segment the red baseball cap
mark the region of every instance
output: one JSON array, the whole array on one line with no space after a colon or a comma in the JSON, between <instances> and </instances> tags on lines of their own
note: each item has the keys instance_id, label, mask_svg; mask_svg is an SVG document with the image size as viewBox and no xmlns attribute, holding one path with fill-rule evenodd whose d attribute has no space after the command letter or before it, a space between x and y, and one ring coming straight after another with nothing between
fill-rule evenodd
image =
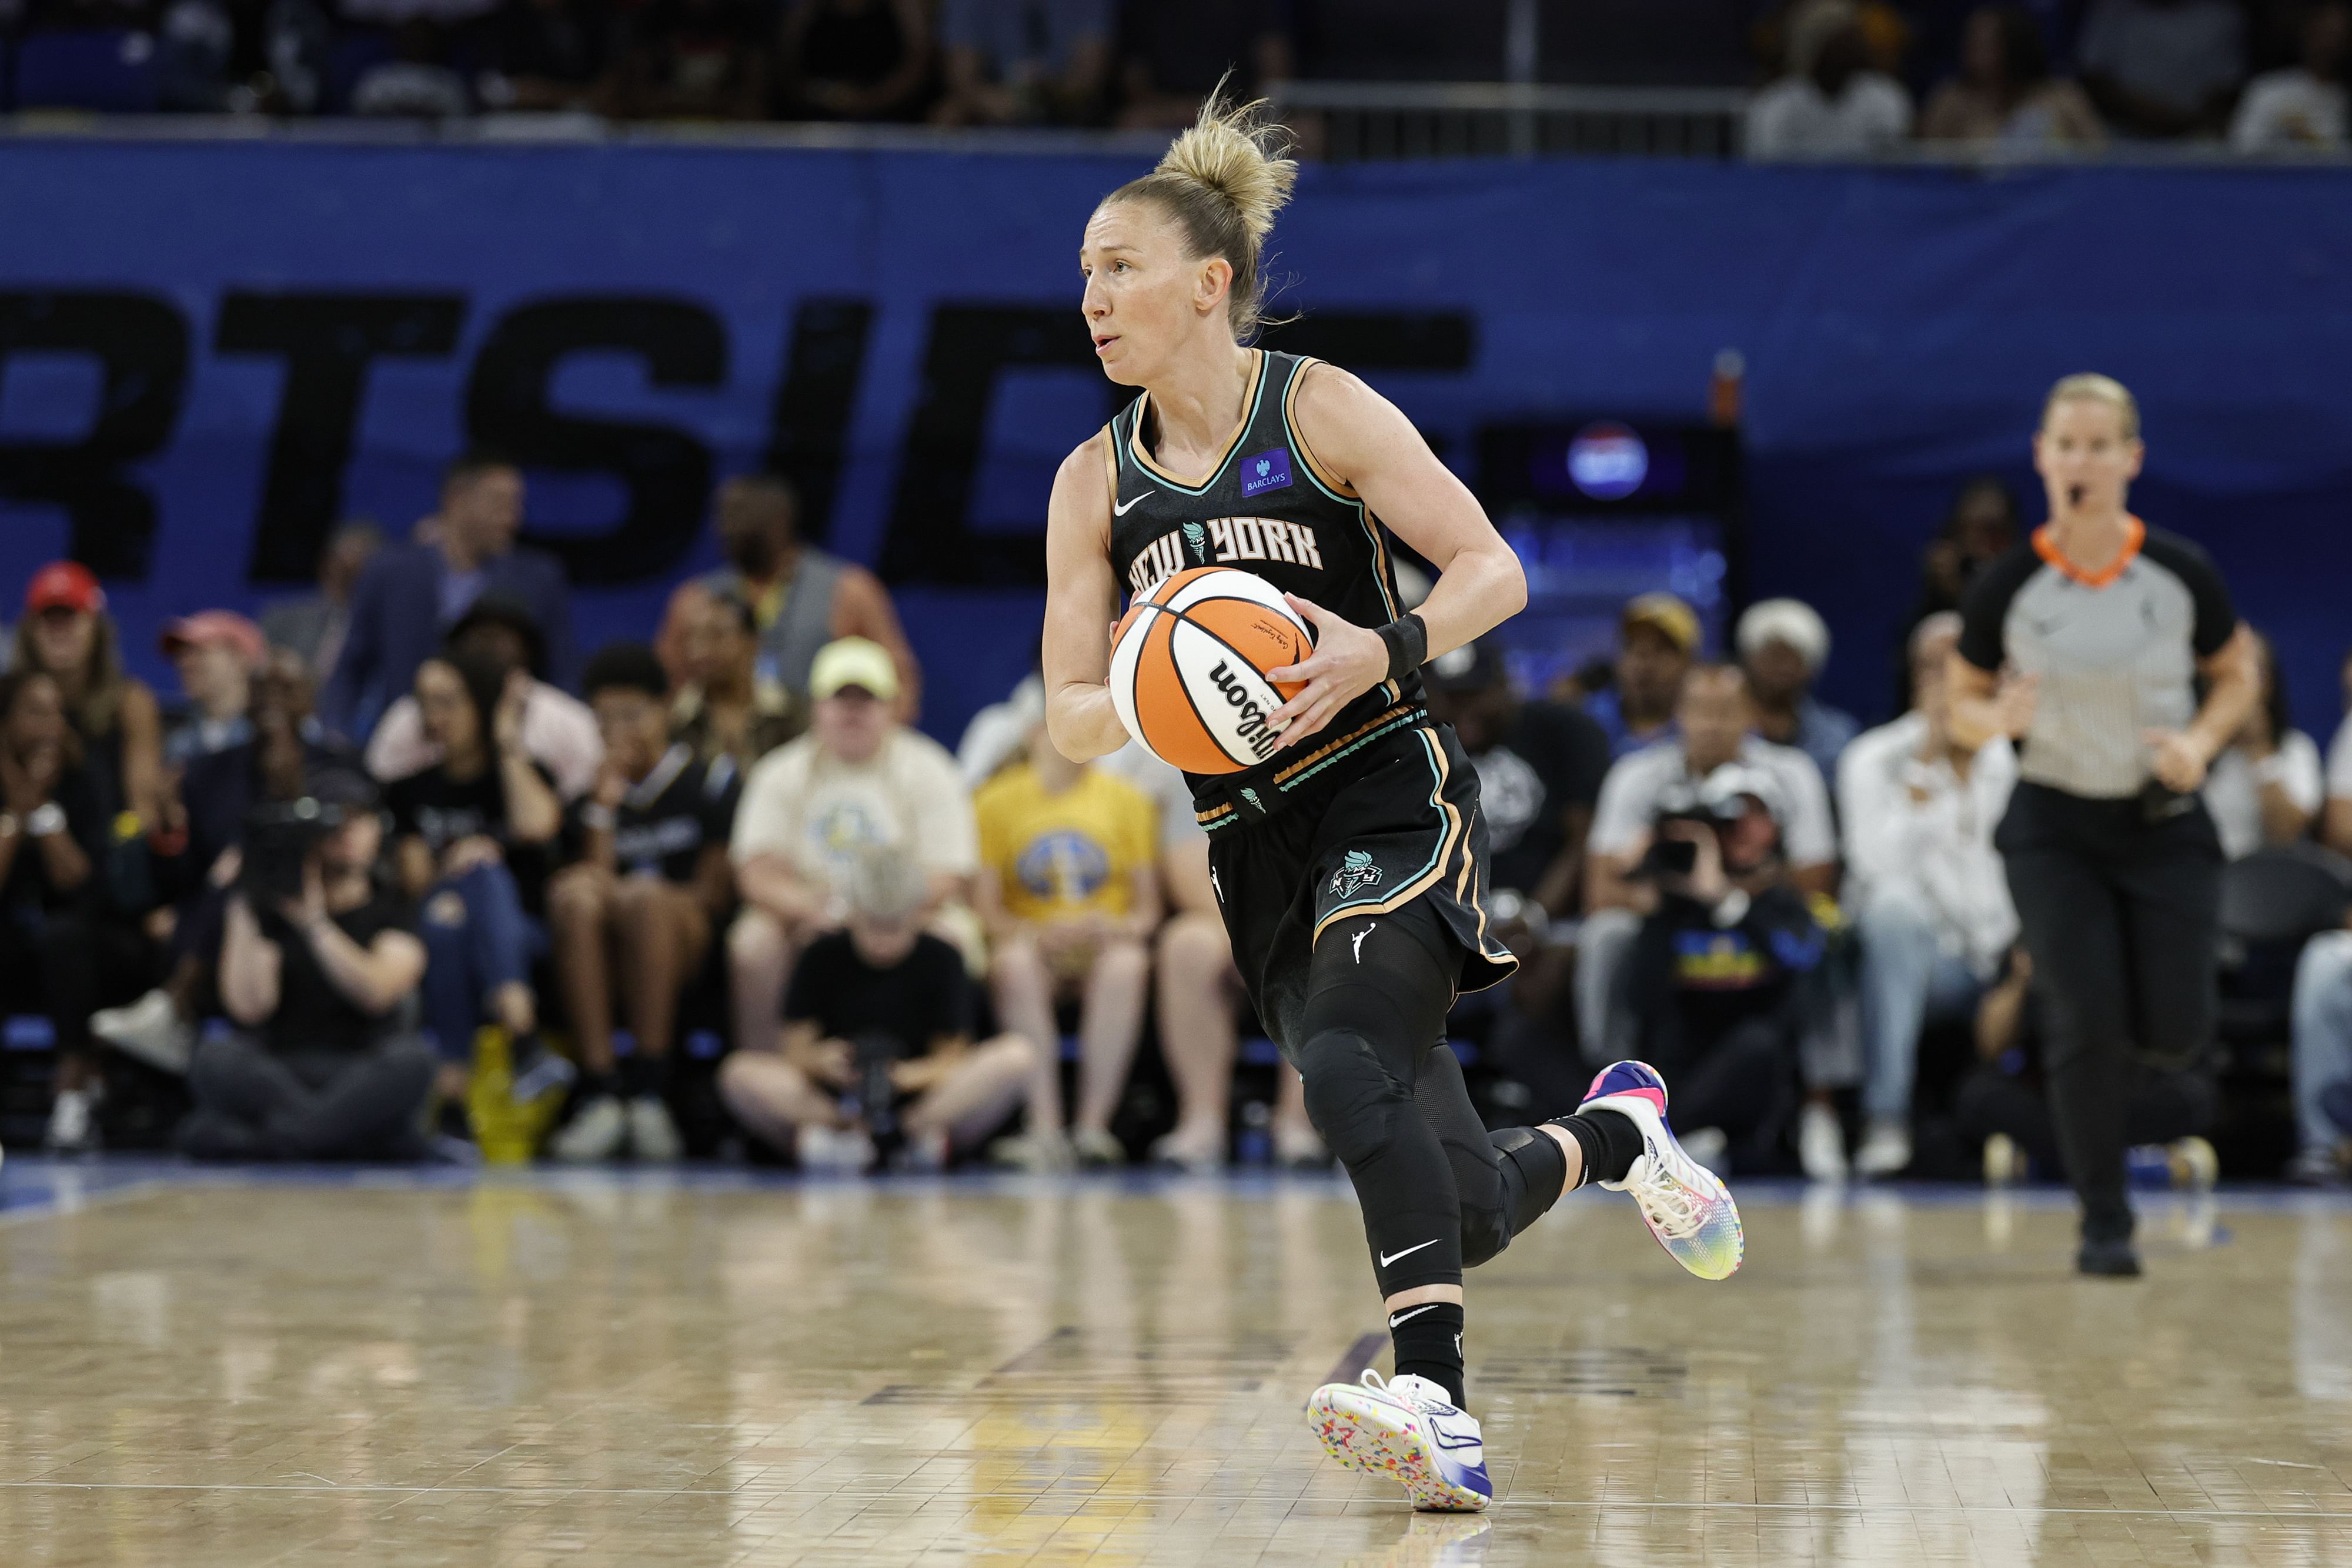
<instances>
[{"instance_id":1,"label":"red baseball cap","mask_svg":"<svg viewBox=\"0 0 2352 1568\"><path fill-rule=\"evenodd\" d=\"M170 621L163 629L159 643L165 656L173 656L184 648L211 645L227 646L240 653L248 665L259 665L267 653L265 641L257 625L246 617L228 611L210 610Z\"/></svg>"},{"instance_id":2,"label":"red baseball cap","mask_svg":"<svg viewBox=\"0 0 2352 1568\"><path fill-rule=\"evenodd\" d=\"M63 559L46 564L32 577L26 591L25 607L26 613L37 613L51 609L61 608L86 612L103 612L107 599L94 576L79 563Z\"/></svg>"}]
</instances>

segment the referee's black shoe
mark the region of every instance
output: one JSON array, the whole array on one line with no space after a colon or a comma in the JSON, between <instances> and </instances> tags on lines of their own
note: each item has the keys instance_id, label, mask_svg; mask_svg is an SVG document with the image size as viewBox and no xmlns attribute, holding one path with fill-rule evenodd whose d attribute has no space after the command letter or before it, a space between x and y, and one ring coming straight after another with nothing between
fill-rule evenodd
<instances>
[{"instance_id":1,"label":"referee's black shoe","mask_svg":"<svg viewBox=\"0 0 2352 1568\"><path fill-rule=\"evenodd\" d=\"M2121 1278L2139 1277L2143 1271L2137 1249L2129 1239L2085 1240L2078 1249L2077 1267L2079 1272L2087 1275Z\"/></svg>"}]
</instances>

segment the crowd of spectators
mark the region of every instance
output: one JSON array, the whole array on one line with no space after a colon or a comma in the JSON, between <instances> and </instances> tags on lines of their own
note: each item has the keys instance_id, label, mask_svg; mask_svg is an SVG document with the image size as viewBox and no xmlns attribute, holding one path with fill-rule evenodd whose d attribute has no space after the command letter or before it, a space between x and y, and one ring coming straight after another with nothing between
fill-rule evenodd
<instances>
[{"instance_id":1,"label":"crowd of spectators","mask_svg":"<svg viewBox=\"0 0 2352 1568\"><path fill-rule=\"evenodd\" d=\"M1295 78L1421 80L1435 67L1465 80L1504 77L1506 27L1493 5L1434 37L1435 14L1388 0L0 0L0 36L16 35L18 58L0 75L0 103L17 106L423 118L565 114L604 120L800 121L990 126L1167 127L1184 123L1221 78L1246 96ZM1966 10L1920 0L1712 0L1667 22L1611 21L1604 7L1538 5L1539 67L1546 80L1756 86L1744 137L1751 156L1869 156L1913 140L2024 148L2206 139L2248 152L2345 147L2352 9L2342 0L2010 0Z\"/></svg>"},{"instance_id":2,"label":"crowd of spectators","mask_svg":"<svg viewBox=\"0 0 2352 1568\"><path fill-rule=\"evenodd\" d=\"M1153 1161L1203 1171L1233 1158L1237 1132L1263 1135L1254 1157L1322 1164L1296 1074L1278 1066L1236 1124L1234 1084L1249 1019L1183 779L1137 747L1079 766L1046 743L1037 675L971 720L955 752L915 728L920 676L884 585L799 539L791 486L765 475L728 480L711 508L727 565L677 590L654 642L611 643L572 668L564 574L516 539L525 481L513 465L479 454L450 465L437 509L395 545L357 523L334 535L316 593L246 617L208 609L162 628L180 690L163 698L127 674L100 584L69 560L34 574L0 678L0 1012L47 1015L57 1061L46 1142L66 1154L97 1147L136 1100L170 1105L180 1147L201 1157L475 1158L488 1062L508 1103L542 1106L543 1153L563 1162L680 1159L688 1037L700 1037L707 1137L814 1168L940 1167L971 1155L1033 1170ZM1525 963L1511 987L1465 1001L1454 1021L1495 1110L1569 1101L1594 1063L1635 1054L1670 1074L1685 1142L1735 1169L1880 1176L1923 1169L1928 1111L1995 1175L2056 1170L2035 1071L2038 1008L1992 833L2018 773L2010 743L1955 738L1945 681L1968 581L2018 536L2017 504L1997 480L1965 486L1927 549L1899 660L1897 718L1867 730L1814 693L1832 644L1820 614L1790 598L1748 606L1714 654L1694 608L1665 592L1626 602L1615 656L1542 695L1521 692L1493 640L1446 653L1426 668L1432 711L1454 725L1480 778L1496 929ZM2350 885L2352 719L2327 749L2293 723L2265 642L2260 704L2210 771L2204 796L2231 860L2297 857ZM2322 931L2289 964L2298 1176L2339 1179L2352 1122L2352 929ZM2214 1077L2191 1071L2136 1087L2134 1135L2210 1177ZM1155 1042L1169 1093L1139 1113L1133 1093L1145 1043ZM1923 1040L1958 1035L1960 1064L1927 1071Z\"/></svg>"}]
</instances>

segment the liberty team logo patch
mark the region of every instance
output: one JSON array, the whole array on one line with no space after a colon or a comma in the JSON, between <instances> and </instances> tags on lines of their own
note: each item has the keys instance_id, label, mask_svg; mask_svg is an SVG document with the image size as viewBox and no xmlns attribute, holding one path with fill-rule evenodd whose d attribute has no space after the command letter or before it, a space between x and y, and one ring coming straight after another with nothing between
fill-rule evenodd
<instances>
[{"instance_id":1,"label":"liberty team logo patch","mask_svg":"<svg viewBox=\"0 0 2352 1568\"><path fill-rule=\"evenodd\" d=\"M1240 468L1242 479L1241 491L1244 497L1253 497L1274 488L1290 486L1293 483L1290 455L1286 449L1278 447L1244 459Z\"/></svg>"},{"instance_id":2,"label":"liberty team logo patch","mask_svg":"<svg viewBox=\"0 0 2352 1568\"><path fill-rule=\"evenodd\" d=\"M1202 523L1188 521L1181 525L1181 529L1196 564L1205 564L1206 553L1206 532Z\"/></svg>"},{"instance_id":3,"label":"liberty team logo patch","mask_svg":"<svg viewBox=\"0 0 2352 1568\"><path fill-rule=\"evenodd\" d=\"M1331 893L1338 897L1349 897L1364 888L1379 885L1382 874L1368 851L1347 851L1344 855L1342 865L1335 873L1330 884Z\"/></svg>"}]
</instances>

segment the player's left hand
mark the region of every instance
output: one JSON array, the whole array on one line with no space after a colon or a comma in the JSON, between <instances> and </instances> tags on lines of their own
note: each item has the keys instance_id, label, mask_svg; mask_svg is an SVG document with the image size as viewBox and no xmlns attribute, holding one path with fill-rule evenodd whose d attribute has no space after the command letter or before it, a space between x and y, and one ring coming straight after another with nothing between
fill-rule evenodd
<instances>
[{"instance_id":1,"label":"player's left hand","mask_svg":"<svg viewBox=\"0 0 2352 1568\"><path fill-rule=\"evenodd\" d=\"M1304 681L1306 685L1269 716L1269 722L1287 746L1318 734L1342 707L1388 677L1388 645L1378 634L1296 595L1285 594L1286 601L1316 628L1317 643L1314 652L1298 664L1266 671L1268 679L1280 685Z\"/></svg>"},{"instance_id":2,"label":"player's left hand","mask_svg":"<svg viewBox=\"0 0 2352 1568\"><path fill-rule=\"evenodd\" d=\"M2143 731L2142 742L2149 747L2151 771L2166 788L2185 795L2200 789L2205 779L2210 760L2200 742L2185 732L2150 728Z\"/></svg>"}]
</instances>

